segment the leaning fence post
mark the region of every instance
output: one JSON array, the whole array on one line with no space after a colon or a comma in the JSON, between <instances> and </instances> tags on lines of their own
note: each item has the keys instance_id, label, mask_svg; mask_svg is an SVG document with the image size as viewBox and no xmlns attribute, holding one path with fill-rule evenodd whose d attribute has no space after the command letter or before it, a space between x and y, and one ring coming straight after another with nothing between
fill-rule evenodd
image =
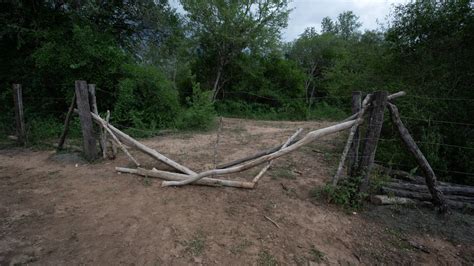
<instances>
[{"instance_id":1,"label":"leaning fence post","mask_svg":"<svg viewBox=\"0 0 474 266\"><path fill-rule=\"evenodd\" d=\"M94 114L99 115L98 111L96 95L96 85L94 84L88 84L88 88L90 99L89 97L90 101L91 110ZM104 142L104 133L101 126L100 128L99 126L99 145L104 155L106 150L106 146ZM105 159L105 154L104 156Z\"/></svg>"},{"instance_id":2,"label":"leaning fence post","mask_svg":"<svg viewBox=\"0 0 474 266\"><path fill-rule=\"evenodd\" d=\"M355 132L353 141L348 154L348 161L347 172L349 176L354 176L356 170L357 170L359 151L360 142L359 133L359 128L357 128ZM352 93L352 114L356 114L360 111L361 107L361 91L355 91L353 92Z\"/></svg>"},{"instance_id":3,"label":"leaning fence post","mask_svg":"<svg viewBox=\"0 0 474 266\"><path fill-rule=\"evenodd\" d=\"M86 81L75 81L75 89L77 105L80 120L83 139L84 154L87 160L91 161L95 159L97 155L96 146L96 141L93 130L93 126L91 113L91 109L89 101L89 97L88 88Z\"/></svg>"},{"instance_id":4,"label":"leaning fence post","mask_svg":"<svg viewBox=\"0 0 474 266\"><path fill-rule=\"evenodd\" d=\"M13 93L15 109L16 131L17 138L18 142L20 145L24 145L26 142L26 135L25 128L24 115L22 97L22 88L21 84L13 84Z\"/></svg>"},{"instance_id":5,"label":"leaning fence post","mask_svg":"<svg viewBox=\"0 0 474 266\"><path fill-rule=\"evenodd\" d=\"M364 142L364 145L360 161L358 168L357 174L362 177L361 183L359 189L360 192L367 192L369 187L369 177L374 161L377 146L381 131L384 118L384 111L387 103L387 99L388 93L385 91L378 91L373 94L372 108L371 109L367 131Z\"/></svg>"}]
</instances>

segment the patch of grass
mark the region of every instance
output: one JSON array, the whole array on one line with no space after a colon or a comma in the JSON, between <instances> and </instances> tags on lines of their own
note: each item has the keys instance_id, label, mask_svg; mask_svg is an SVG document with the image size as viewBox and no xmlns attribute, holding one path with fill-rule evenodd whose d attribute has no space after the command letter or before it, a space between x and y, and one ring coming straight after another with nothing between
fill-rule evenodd
<instances>
[{"instance_id":1,"label":"patch of grass","mask_svg":"<svg viewBox=\"0 0 474 266\"><path fill-rule=\"evenodd\" d=\"M325 254L321 251L317 249L314 245L311 245L310 252L309 250L310 255L309 259L312 261L319 263L323 261L325 257Z\"/></svg>"},{"instance_id":2,"label":"patch of grass","mask_svg":"<svg viewBox=\"0 0 474 266\"><path fill-rule=\"evenodd\" d=\"M409 250L413 249L413 248L408 241L406 237L404 237L401 231L395 228L386 228L385 231L388 234L390 238L388 241L393 246L396 248L405 250Z\"/></svg>"},{"instance_id":3,"label":"patch of grass","mask_svg":"<svg viewBox=\"0 0 474 266\"><path fill-rule=\"evenodd\" d=\"M152 182L150 178L146 177L145 176L142 180L143 185L147 187L151 186Z\"/></svg>"},{"instance_id":4,"label":"patch of grass","mask_svg":"<svg viewBox=\"0 0 474 266\"><path fill-rule=\"evenodd\" d=\"M234 245L230 248L231 253L235 255L242 253L246 248L250 247L252 243L249 240L245 239L244 240Z\"/></svg>"},{"instance_id":5,"label":"patch of grass","mask_svg":"<svg viewBox=\"0 0 474 266\"><path fill-rule=\"evenodd\" d=\"M193 237L191 240L186 242L186 251L195 256L200 256L204 250L205 246L205 239L206 241L204 234L200 231L198 231Z\"/></svg>"},{"instance_id":6,"label":"patch of grass","mask_svg":"<svg viewBox=\"0 0 474 266\"><path fill-rule=\"evenodd\" d=\"M271 173L272 179L279 179L281 178L293 180L296 179L294 172L287 168L283 168L279 167L271 170Z\"/></svg>"},{"instance_id":7,"label":"patch of grass","mask_svg":"<svg viewBox=\"0 0 474 266\"><path fill-rule=\"evenodd\" d=\"M262 266L273 266L278 265L278 262L274 256L267 251L265 250L266 251L261 251L258 256L257 265Z\"/></svg>"}]
</instances>

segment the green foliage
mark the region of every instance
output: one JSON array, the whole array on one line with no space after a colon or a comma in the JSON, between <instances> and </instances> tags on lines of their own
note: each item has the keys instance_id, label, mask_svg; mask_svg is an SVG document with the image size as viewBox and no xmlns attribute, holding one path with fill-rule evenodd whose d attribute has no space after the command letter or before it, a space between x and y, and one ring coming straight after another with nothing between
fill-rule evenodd
<instances>
[{"instance_id":1,"label":"green foliage","mask_svg":"<svg viewBox=\"0 0 474 266\"><path fill-rule=\"evenodd\" d=\"M176 118L180 112L180 108L177 91L173 89L170 83L158 69L152 66L140 65L128 65L123 69L126 73L126 78L120 80L114 112L114 121L122 125L133 127L138 129L154 131L154 130L174 126Z\"/></svg>"},{"instance_id":2,"label":"green foliage","mask_svg":"<svg viewBox=\"0 0 474 266\"><path fill-rule=\"evenodd\" d=\"M199 84L193 84L193 93L192 97L187 98L188 105L189 107L181 112L180 116L177 123L177 127L180 129L184 129L203 130L210 129L214 125L215 119L215 112L214 107L210 99L211 91L205 91L207 92L202 91Z\"/></svg>"},{"instance_id":3,"label":"green foliage","mask_svg":"<svg viewBox=\"0 0 474 266\"><path fill-rule=\"evenodd\" d=\"M323 188L315 188L310 191L310 196L317 199L325 199L328 203L332 203L343 206L344 208L351 209L358 209L362 208L364 200L367 196L367 195L363 193L359 193L358 189L360 182L360 178L352 178L348 179L345 179L339 182L338 186L334 186L330 184L326 184Z\"/></svg>"}]
</instances>

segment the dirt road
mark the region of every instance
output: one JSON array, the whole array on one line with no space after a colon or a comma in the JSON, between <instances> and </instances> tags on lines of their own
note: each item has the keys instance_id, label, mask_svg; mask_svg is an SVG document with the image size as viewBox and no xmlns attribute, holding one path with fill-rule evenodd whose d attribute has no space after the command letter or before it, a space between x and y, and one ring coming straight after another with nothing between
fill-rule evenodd
<instances>
[{"instance_id":1,"label":"dirt road","mask_svg":"<svg viewBox=\"0 0 474 266\"><path fill-rule=\"evenodd\" d=\"M314 263L329 264L450 264L457 265L473 263L473 217L457 214L448 219L439 219L433 211L395 207L371 207L359 213L344 210L320 200L311 200L310 190L327 182L334 171L343 140L343 135L331 137L275 161L273 166L254 190L192 186L176 188L161 188L159 180L115 173L114 166L131 166L122 153L117 159L88 164L73 154L57 154L53 151L35 151L23 149L0 149L0 264L28 263L45 265L72 264L105 265L129 264L148 265L306 265ZM225 118L223 124L217 156L219 162L225 162L283 142L299 127L315 129L331 123L327 122L266 122ZM213 152L216 131L202 133L181 133L156 137L143 142L196 171L213 168ZM255 169L225 178L250 181L260 169ZM165 168L137 152L132 151L146 167ZM276 222L280 228L264 217L266 216Z\"/></svg>"}]
</instances>

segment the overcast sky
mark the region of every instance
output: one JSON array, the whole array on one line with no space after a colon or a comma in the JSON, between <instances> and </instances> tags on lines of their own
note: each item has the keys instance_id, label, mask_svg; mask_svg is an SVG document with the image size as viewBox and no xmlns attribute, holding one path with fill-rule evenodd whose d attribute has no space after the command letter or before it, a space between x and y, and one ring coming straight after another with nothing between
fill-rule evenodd
<instances>
[{"instance_id":1,"label":"overcast sky","mask_svg":"<svg viewBox=\"0 0 474 266\"><path fill-rule=\"evenodd\" d=\"M375 29L379 27L377 21L384 23L391 10L392 4L406 3L408 0L293 0L288 7L293 9L290 15L287 28L283 30L282 35L284 41L291 41L296 38L308 27L315 27L319 32L320 28L320 23L323 18L327 16L336 19L337 15L345 11L352 11L360 17L363 29ZM176 8L179 12L183 12L178 0L170 0L171 5Z\"/></svg>"}]
</instances>

